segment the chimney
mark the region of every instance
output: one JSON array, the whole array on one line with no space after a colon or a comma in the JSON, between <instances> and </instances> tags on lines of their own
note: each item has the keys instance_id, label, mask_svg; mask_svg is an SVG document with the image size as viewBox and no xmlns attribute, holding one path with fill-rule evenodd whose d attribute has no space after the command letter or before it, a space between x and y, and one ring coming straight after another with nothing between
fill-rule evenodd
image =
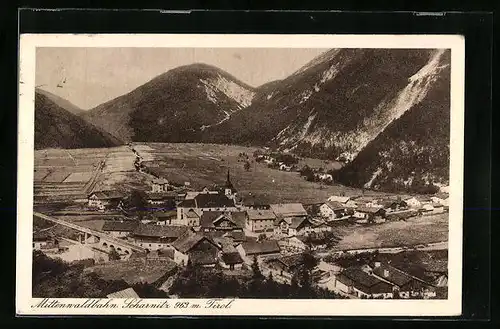
<instances>
[{"instance_id":1,"label":"chimney","mask_svg":"<svg viewBox=\"0 0 500 329\"><path fill-rule=\"evenodd\" d=\"M386 269L385 268L383 275L384 273L384 277L386 278L389 277L389 271Z\"/></svg>"},{"instance_id":2,"label":"chimney","mask_svg":"<svg viewBox=\"0 0 500 329\"><path fill-rule=\"evenodd\" d=\"M381 265L381 263L377 261L377 262L374 263L375 268L379 268Z\"/></svg>"}]
</instances>

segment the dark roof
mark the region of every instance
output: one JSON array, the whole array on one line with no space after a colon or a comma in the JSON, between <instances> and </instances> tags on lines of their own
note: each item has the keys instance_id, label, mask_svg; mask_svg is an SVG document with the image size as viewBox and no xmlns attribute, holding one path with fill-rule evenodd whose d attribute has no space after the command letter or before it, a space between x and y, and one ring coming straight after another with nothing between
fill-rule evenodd
<instances>
[{"instance_id":1,"label":"dark roof","mask_svg":"<svg viewBox=\"0 0 500 329\"><path fill-rule=\"evenodd\" d=\"M278 253L280 252L280 248L276 240L267 240L266 241L256 242L246 242L242 243L242 247L247 255L254 255L274 253Z\"/></svg>"},{"instance_id":2,"label":"dark roof","mask_svg":"<svg viewBox=\"0 0 500 329\"><path fill-rule=\"evenodd\" d=\"M306 219L308 218L302 217L298 218L294 217L293 219L292 217L292 221L289 228L296 229L311 223Z\"/></svg>"},{"instance_id":3,"label":"dark roof","mask_svg":"<svg viewBox=\"0 0 500 329\"><path fill-rule=\"evenodd\" d=\"M152 181L153 184L167 184L169 183L168 180L167 180L163 178L154 178Z\"/></svg>"},{"instance_id":4,"label":"dark roof","mask_svg":"<svg viewBox=\"0 0 500 329\"><path fill-rule=\"evenodd\" d=\"M237 231L234 231L227 233L225 236L232 238L233 241L236 242L241 242L246 241L246 237L244 232L243 231L239 232Z\"/></svg>"},{"instance_id":5,"label":"dark roof","mask_svg":"<svg viewBox=\"0 0 500 329\"><path fill-rule=\"evenodd\" d=\"M200 216L192 209L189 210L189 211L185 213L185 216L189 218L199 218Z\"/></svg>"},{"instance_id":6,"label":"dark roof","mask_svg":"<svg viewBox=\"0 0 500 329\"><path fill-rule=\"evenodd\" d=\"M375 207L360 207L356 208L356 211L364 213L368 213L375 214L380 212L384 212L384 209Z\"/></svg>"},{"instance_id":7,"label":"dark roof","mask_svg":"<svg viewBox=\"0 0 500 329\"><path fill-rule=\"evenodd\" d=\"M387 264L381 263L379 267L373 267L373 273L387 281L388 281L400 287L405 285L414 280L411 276L400 270ZM385 276L385 272L386 270L389 276Z\"/></svg>"},{"instance_id":8,"label":"dark roof","mask_svg":"<svg viewBox=\"0 0 500 329\"><path fill-rule=\"evenodd\" d=\"M115 199L119 199L124 198L124 196L121 192L114 190L107 190L105 191L97 191L93 192L88 196L90 197L93 195L95 195L95 197L102 200Z\"/></svg>"},{"instance_id":9,"label":"dark roof","mask_svg":"<svg viewBox=\"0 0 500 329\"><path fill-rule=\"evenodd\" d=\"M295 255L284 256L277 259L280 262L287 267L287 268L292 269L302 264L303 256L302 254L293 254Z\"/></svg>"},{"instance_id":10,"label":"dark roof","mask_svg":"<svg viewBox=\"0 0 500 329\"><path fill-rule=\"evenodd\" d=\"M324 203L331 209L335 211L336 210L342 210L346 209L346 206L337 201L328 201Z\"/></svg>"},{"instance_id":11,"label":"dark roof","mask_svg":"<svg viewBox=\"0 0 500 329\"><path fill-rule=\"evenodd\" d=\"M234 200L229 199L228 197L221 193L216 194L200 193L194 198L197 208L213 208L234 207L235 205Z\"/></svg>"},{"instance_id":12,"label":"dark roof","mask_svg":"<svg viewBox=\"0 0 500 329\"><path fill-rule=\"evenodd\" d=\"M200 218L200 226L204 228L213 228L215 227L214 223L216 219L220 217L225 215L225 213L221 211L204 211ZM229 221L229 216L225 216Z\"/></svg>"},{"instance_id":13,"label":"dark roof","mask_svg":"<svg viewBox=\"0 0 500 329\"><path fill-rule=\"evenodd\" d=\"M177 197L177 193L170 191L169 192L157 193L147 193L147 199L150 200L164 200L173 199Z\"/></svg>"},{"instance_id":14,"label":"dark roof","mask_svg":"<svg viewBox=\"0 0 500 329\"><path fill-rule=\"evenodd\" d=\"M283 203L279 204L272 204L270 205L271 209L276 215L280 215L284 217L301 216L307 216L307 212L306 211L301 203Z\"/></svg>"},{"instance_id":15,"label":"dark roof","mask_svg":"<svg viewBox=\"0 0 500 329\"><path fill-rule=\"evenodd\" d=\"M127 220L122 221L120 220L109 220L104 222L102 229L102 231L113 231L126 232L130 232L134 231L137 227L139 223L137 221Z\"/></svg>"},{"instance_id":16,"label":"dark roof","mask_svg":"<svg viewBox=\"0 0 500 329\"><path fill-rule=\"evenodd\" d=\"M195 208L196 206L195 200L193 199L186 199L182 201L178 204L178 207L187 208Z\"/></svg>"},{"instance_id":17,"label":"dark roof","mask_svg":"<svg viewBox=\"0 0 500 329\"><path fill-rule=\"evenodd\" d=\"M201 241L205 239L211 243L219 248L219 246L209 238L208 238L202 234L198 233L190 232L186 232L188 233L185 233L176 240L173 242L172 247L183 253L187 253Z\"/></svg>"},{"instance_id":18,"label":"dark roof","mask_svg":"<svg viewBox=\"0 0 500 329\"><path fill-rule=\"evenodd\" d=\"M204 251L196 251L189 253L189 261L194 265L207 265L216 264L217 260L214 254L210 252Z\"/></svg>"},{"instance_id":19,"label":"dark roof","mask_svg":"<svg viewBox=\"0 0 500 329\"><path fill-rule=\"evenodd\" d=\"M49 231L39 231L37 232L33 232L33 241L46 241L50 239L51 239L52 236Z\"/></svg>"},{"instance_id":20,"label":"dark roof","mask_svg":"<svg viewBox=\"0 0 500 329\"><path fill-rule=\"evenodd\" d=\"M177 238L186 233L192 230L188 227L184 226L167 226L159 225L143 224L139 224L133 232L133 235L138 236L143 236L161 238Z\"/></svg>"},{"instance_id":21,"label":"dark roof","mask_svg":"<svg viewBox=\"0 0 500 329\"><path fill-rule=\"evenodd\" d=\"M239 253L237 252L234 252L230 253L224 253L222 256L222 261L226 264L238 264L243 263L243 261Z\"/></svg>"},{"instance_id":22,"label":"dark roof","mask_svg":"<svg viewBox=\"0 0 500 329\"><path fill-rule=\"evenodd\" d=\"M361 269L357 267L351 267L342 271L338 277L337 280L349 286L353 286L359 290L368 294L375 293L388 293L392 292L392 286L389 284L365 272Z\"/></svg>"},{"instance_id":23,"label":"dark roof","mask_svg":"<svg viewBox=\"0 0 500 329\"><path fill-rule=\"evenodd\" d=\"M177 211L175 210L170 210L166 211L162 211L156 212L154 214L155 217L160 219L161 218L169 218L176 217L177 215Z\"/></svg>"},{"instance_id":24,"label":"dark roof","mask_svg":"<svg viewBox=\"0 0 500 329\"><path fill-rule=\"evenodd\" d=\"M276 215L275 214L272 210L262 209L248 209L247 212L248 216L250 220L272 220L276 219Z\"/></svg>"},{"instance_id":25,"label":"dark roof","mask_svg":"<svg viewBox=\"0 0 500 329\"><path fill-rule=\"evenodd\" d=\"M297 229L303 226L303 224L310 224L312 223L308 221L306 217L299 217L285 218L279 217L274 221L274 225L277 225L283 221L284 221L289 224L289 227L293 229Z\"/></svg>"}]
</instances>

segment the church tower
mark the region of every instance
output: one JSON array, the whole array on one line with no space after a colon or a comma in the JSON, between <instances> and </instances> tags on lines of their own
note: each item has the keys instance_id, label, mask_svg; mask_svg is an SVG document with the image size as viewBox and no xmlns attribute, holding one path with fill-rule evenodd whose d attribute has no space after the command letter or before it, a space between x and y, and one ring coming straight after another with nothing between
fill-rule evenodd
<instances>
[{"instance_id":1,"label":"church tower","mask_svg":"<svg viewBox=\"0 0 500 329\"><path fill-rule=\"evenodd\" d=\"M233 185L232 184L230 179L230 175L229 168L227 172L227 177L225 187L225 195L229 198L233 199L235 196L236 192Z\"/></svg>"}]
</instances>

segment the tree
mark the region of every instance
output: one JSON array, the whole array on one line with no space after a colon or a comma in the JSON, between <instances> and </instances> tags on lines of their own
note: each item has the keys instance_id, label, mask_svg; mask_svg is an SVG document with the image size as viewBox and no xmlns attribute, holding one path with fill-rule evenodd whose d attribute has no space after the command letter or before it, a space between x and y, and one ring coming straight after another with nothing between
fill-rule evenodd
<instances>
[{"instance_id":1,"label":"tree","mask_svg":"<svg viewBox=\"0 0 500 329\"><path fill-rule=\"evenodd\" d=\"M245 172L246 171L250 171L250 168L251 166L249 161L246 161L244 165Z\"/></svg>"},{"instance_id":2,"label":"tree","mask_svg":"<svg viewBox=\"0 0 500 329\"><path fill-rule=\"evenodd\" d=\"M120 260L121 258L121 257L118 252L117 252L115 248L111 248L111 249L109 253L109 260Z\"/></svg>"},{"instance_id":3,"label":"tree","mask_svg":"<svg viewBox=\"0 0 500 329\"><path fill-rule=\"evenodd\" d=\"M125 206L128 210L145 211L147 207L147 199L146 195L143 191L137 190L132 190L131 194L128 197L124 202Z\"/></svg>"}]
</instances>

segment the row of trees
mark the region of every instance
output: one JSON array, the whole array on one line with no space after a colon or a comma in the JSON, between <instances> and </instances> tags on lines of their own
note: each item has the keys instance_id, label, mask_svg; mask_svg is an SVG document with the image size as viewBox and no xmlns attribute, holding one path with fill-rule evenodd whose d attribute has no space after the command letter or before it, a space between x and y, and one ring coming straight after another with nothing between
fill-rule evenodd
<instances>
[{"instance_id":1,"label":"row of trees","mask_svg":"<svg viewBox=\"0 0 500 329\"><path fill-rule=\"evenodd\" d=\"M267 277L264 276L256 259L251 266L250 276L245 278L226 275L220 270L209 269L198 267L188 266L176 279L170 289L170 293L183 298L220 298L237 297L241 298L298 299L329 298L343 298L343 297L327 290L313 286L312 269L316 266L318 261L309 253L304 253L301 265L294 274L291 285L276 282L271 274Z\"/></svg>"}]
</instances>

